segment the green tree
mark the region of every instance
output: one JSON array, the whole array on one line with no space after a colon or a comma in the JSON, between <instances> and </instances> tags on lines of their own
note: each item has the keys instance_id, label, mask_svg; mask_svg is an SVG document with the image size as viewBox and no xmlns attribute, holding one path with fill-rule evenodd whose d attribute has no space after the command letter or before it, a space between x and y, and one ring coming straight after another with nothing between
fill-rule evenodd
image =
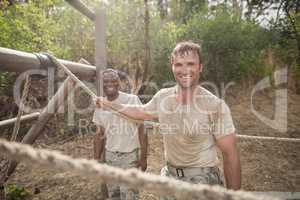
<instances>
[{"instance_id":1,"label":"green tree","mask_svg":"<svg viewBox=\"0 0 300 200\"><path fill-rule=\"evenodd\" d=\"M248 77L253 78L258 78L266 74L266 69L263 63L262 57L265 49L269 47L272 42L274 35L270 33L267 29L260 27L257 23L240 20L228 12L231 10L224 9L223 5L219 8L215 8L213 13L208 10L204 12L203 11L195 14L184 24L167 23L157 36L156 43L160 45L155 50L155 76L157 76L157 81L162 82L173 79L170 70L168 57L170 54L171 50L178 41L187 40L192 40L198 43L202 44L203 57L205 69L202 77L206 80L212 81L218 85L232 81L238 81Z\"/></svg>"}]
</instances>

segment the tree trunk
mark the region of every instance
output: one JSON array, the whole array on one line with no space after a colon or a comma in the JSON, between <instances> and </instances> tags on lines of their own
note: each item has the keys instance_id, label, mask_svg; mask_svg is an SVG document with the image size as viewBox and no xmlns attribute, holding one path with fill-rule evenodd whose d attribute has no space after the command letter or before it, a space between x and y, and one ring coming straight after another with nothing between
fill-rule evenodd
<instances>
[{"instance_id":1,"label":"tree trunk","mask_svg":"<svg viewBox=\"0 0 300 200\"><path fill-rule=\"evenodd\" d=\"M137 87L136 94L140 94L141 93L140 90L142 87L144 82L146 81L149 69L150 63L150 43L149 28L150 20L149 13L149 9L148 0L144 0L144 7L145 11L144 22L145 25L144 30L144 44L145 52L144 65L144 69L140 83L139 87L138 85Z\"/></svg>"}]
</instances>

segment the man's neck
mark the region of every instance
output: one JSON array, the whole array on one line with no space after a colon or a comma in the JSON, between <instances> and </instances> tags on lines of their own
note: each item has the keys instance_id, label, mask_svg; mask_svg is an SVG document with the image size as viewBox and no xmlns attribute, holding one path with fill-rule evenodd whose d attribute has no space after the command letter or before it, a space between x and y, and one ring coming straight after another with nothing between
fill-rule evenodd
<instances>
[{"instance_id":1,"label":"man's neck","mask_svg":"<svg viewBox=\"0 0 300 200\"><path fill-rule=\"evenodd\" d=\"M188 104L192 102L194 94L194 92L197 87L197 85L193 86L189 88L183 88L179 86L178 88L177 99L180 104Z\"/></svg>"},{"instance_id":2,"label":"man's neck","mask_svg":"<svg viewBox=\"0 0 300 200\"><path fill-rule=\"evenodd\" d=\"M118 91L115 95L107 96L107 100L112 101L116 100L118 97L119 96L119 92Z\"/></svg>"}]
</instances>

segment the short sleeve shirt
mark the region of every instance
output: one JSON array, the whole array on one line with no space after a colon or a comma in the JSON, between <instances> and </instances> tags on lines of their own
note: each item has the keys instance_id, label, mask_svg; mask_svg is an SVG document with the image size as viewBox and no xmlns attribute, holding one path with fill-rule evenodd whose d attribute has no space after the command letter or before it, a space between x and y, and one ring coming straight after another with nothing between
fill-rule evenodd
<instances>
[{"instance_id":1,"label":"short sleeve shirt","mask_svg":"<svg viewBox=\"0 0 300 200\"><path fill-rule=\"evenodd\" d=\"M207 90L199 86L195 90L193 102L185 105L177 103L176 98L177 86L174 87L163 89L156 93L150 102L149 102L143 106L144 110L159 118L160 127L160 131L163 135L165 157L167 162L174 166L181 167L207 167L216 166L218 163L217 153L215 145L215 141L229 134L233 134L235 130L229 108L224 101L220 99Z\"/></svg>"},{"instance_id":2,"label":"short sleeve shirt","mask_svg":"<svg viewBox=\"0 0 300 200\"><path fill-rule=\"evenodd\" d=\"M113 152L132 152L134 149L139 148L138 131L137 124L128 121L124 119L109 111L103 110L96 107L93 118L93 121L96 125L101 126L105 129L106 143L106 150ZM137 96L135 95L119 92L119 95L117 99L112 102L122 104L141 105L141 102Z\"/></svg>"}]
</instances>

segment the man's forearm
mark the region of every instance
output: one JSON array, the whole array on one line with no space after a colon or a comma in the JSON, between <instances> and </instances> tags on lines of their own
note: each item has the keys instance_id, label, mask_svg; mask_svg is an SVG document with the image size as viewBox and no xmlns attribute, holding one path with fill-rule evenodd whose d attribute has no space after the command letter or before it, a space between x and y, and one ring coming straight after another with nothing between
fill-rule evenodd
<instances>
[{"instance_id":1,"label":"man's forearm","mask_svg":"<svg viewBox=\"0 0 300 200\"><path fill-rule=\"evenodd\" d=\"M104 155L103 156L105 144L106 141L104 137L102 136L104 136L101 132L97 131L96 135L94 137L94 159L98 160L103 161Z\"/></svg>"},{"instance_id":2,"label":"man's forearm","mask_svg":"<svg viewBox=\"0 0 300 200\"><path fill-rule=\"evenodd\" d=\"M141 151L141 155L140 157L144 159L147 159L147 155L148 143L148 137L146 133L144 131L144 125L141 125L138 127L139 131L138 129L139 133L139 139Z\"/></svg>"},{"instance_id":3,"label":"man's forearm","mask_svg":"<svg viewBox=\"0 0 300 200\"><path fill-rule=\"evenodd\" d=\"M133 119L140 120L151 120L155 119L155 117L145 111L144 110L142 106L136 106L119 104L108 101L104 101L103 106L103 107L109 109L119 112Z\"/></svg>"},{"instance_id":4,"label":"man's forearm","mask_svg":"<svg viewBox=\"0 0 300 200\"><path fill-rule=\"evenodd\" d=\"M226 181L226 185L228 189L239 190L241 187L241 172L240 161L238 153L237 152L233 154L223 154L223 161L224 173Z\"/></svg>"}]
</instances>

